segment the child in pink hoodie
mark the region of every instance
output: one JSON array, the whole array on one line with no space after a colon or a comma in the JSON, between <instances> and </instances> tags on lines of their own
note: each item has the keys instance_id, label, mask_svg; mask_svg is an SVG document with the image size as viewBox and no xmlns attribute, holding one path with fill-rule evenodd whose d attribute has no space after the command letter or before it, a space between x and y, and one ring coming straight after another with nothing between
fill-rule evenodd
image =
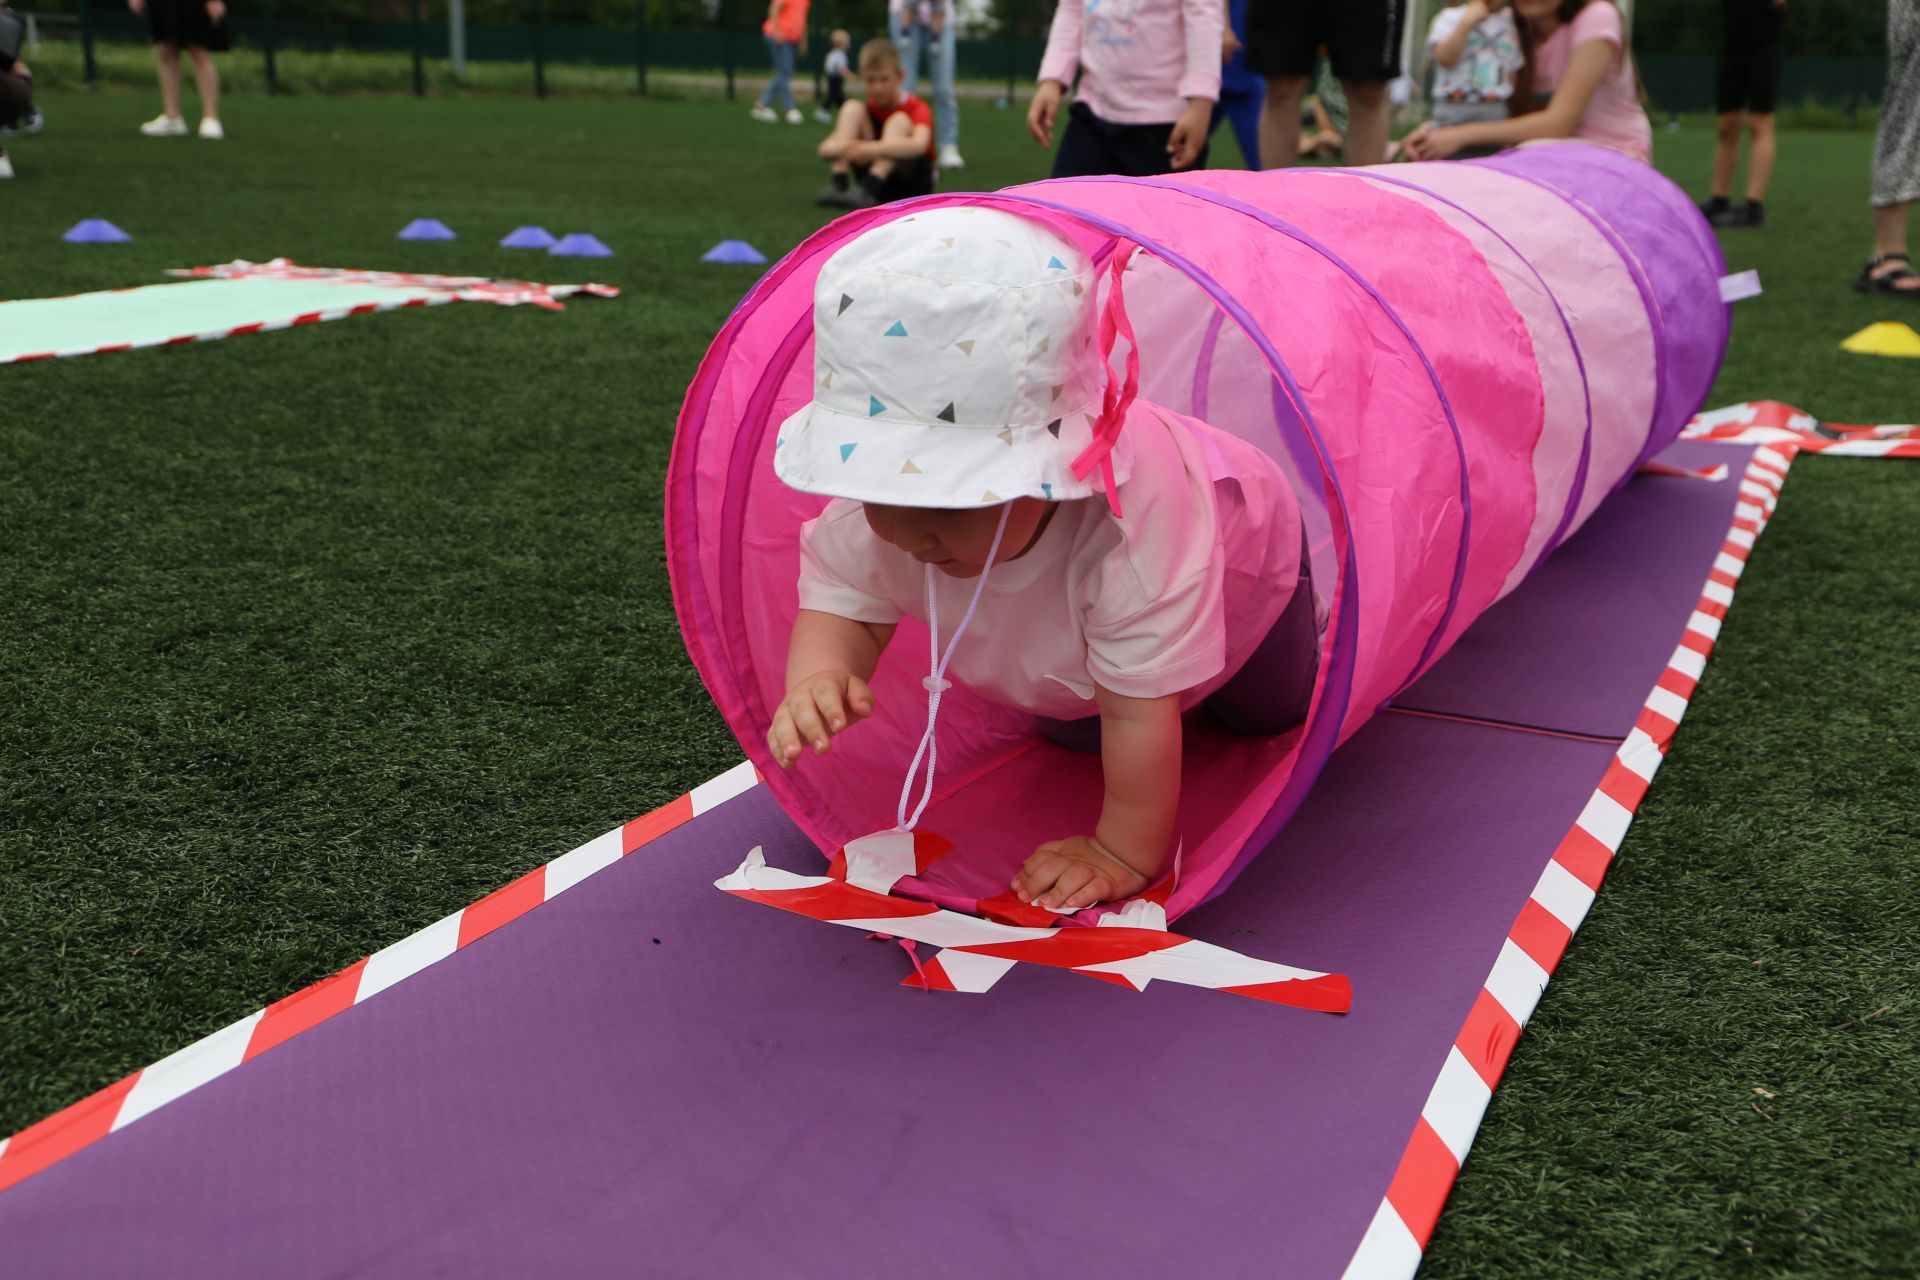
<instances>
[{"instance_id":1,"label":"child in pink hoodie","mask_svg":"<svg viewBox=\"0 0 1920 1280\"><path fill-rule=\"evenodd\" d=\"M1051 177L1098 175L1151 176L1205 165L1209 124L1220 91L1223 7L1219 0L1059 0L1027 120L1029 132L1041 146L1051 146L1060 105L1078 71L1079 82Z\"/></svg>"}]
</instances>

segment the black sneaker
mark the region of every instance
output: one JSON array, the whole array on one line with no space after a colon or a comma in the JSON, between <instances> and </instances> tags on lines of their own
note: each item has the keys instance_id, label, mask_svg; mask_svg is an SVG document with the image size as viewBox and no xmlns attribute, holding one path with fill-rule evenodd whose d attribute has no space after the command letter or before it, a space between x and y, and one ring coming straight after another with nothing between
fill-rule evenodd
<instances>
[{"instance_id":1,"label":"black sneaker","mask_svg":"<svg viewBox=\"0 0 1920 1280\"><path fill-rule=\"evenodd\" d=\"M1742 219L1737 225L1753 228L1763 228L1765 224L1765 214L1764 207L1760 202L1748 201L1740 211Z\"/></svg>"}]
</instances>

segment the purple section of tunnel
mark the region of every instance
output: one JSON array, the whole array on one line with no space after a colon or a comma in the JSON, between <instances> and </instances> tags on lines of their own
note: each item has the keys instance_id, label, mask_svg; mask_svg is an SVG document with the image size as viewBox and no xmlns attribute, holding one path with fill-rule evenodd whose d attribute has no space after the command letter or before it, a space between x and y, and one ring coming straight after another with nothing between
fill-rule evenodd
<instances>
[{"instance_id":1,"label":"purple section of tunnel","mask_svg":"<svg viewBox=\"0 0 1920 1280\"><path fill-rule=\"evenodd\" d=\"M1182 925L1185 932L1256 955L1350 974L1355 1012L1334 1018L1162 983L1139 995L1064 973L1017 968L989 996L933 996L895 986L907 969L895 947L723 896L709 883L761 843L774 863L811 870L817 855L762 788L701 817L482 940L0 1195L0 1229L10 1267L41 1280L272 1274L282 1278L536 1275L836 1276L886 1263L930 1277L1057 1275L1063 1256L1087 1274L1339 1276L1378 1204L1436 1074L1526 894L1612 756L1609 746L1411 716L1373 720L1335 755L1278 845ZM1640 478L1480 625L1519 601L1544 612L1586 610L1596 652L1625 654L1651 635L1671 649L1730 519L1738 483ZM1583 703L1630 721L1651 681L1625 661L1601 664ZM1063 1119L1059 1096L1092 1063L1113 1100L1098 1120ZM1148 1229L1115 1230L1113 1186L1126 1185ZM1748 450L1698 446L1671 460L1745 462ZM1550 701L1523 709L1536 722L1560 714Z\"/></svg>"},{"instance_id":2,"label":"purple section of tunnel","mask_svg":"<svg viewBox=\"0 0 1920 1280\"><path fill-rule=\"evenodd\" d=\"M1680 625L1622 628L1619 614L1686 620L1730 526L1750 448L1678 441L1659 457L1683 468L1728 463L1730 476L1722 482L1657 475L1638 475L1535 571L1527 587L1493 606L1425 676L1395 699L1395 706L1622 739L1633 726L1640 708L1620 702L1613 690L1621 679L1650 689L1666 666L1680 636ZM1616 563L1623 557L1637 564L1671 560L1671 569L1628 584L1616 584Z\"/></svg>"}]
</instances>

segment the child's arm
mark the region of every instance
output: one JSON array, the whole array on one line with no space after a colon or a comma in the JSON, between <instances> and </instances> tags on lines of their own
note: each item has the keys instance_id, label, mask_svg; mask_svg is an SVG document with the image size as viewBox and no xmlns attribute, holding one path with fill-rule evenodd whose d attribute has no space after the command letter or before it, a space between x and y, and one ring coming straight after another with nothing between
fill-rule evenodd
<instances>
[{"instance_id":1,"label":"child's arm","mask_svg":"<svg viewBox=\"0 0 1920 1280\"><path fill-rule=\"evenodd\" d=\"M767 740L775 762L783 769L791 767L810 745L815 754L825 754L830 748L830 738L873 713L874 699L868 684L896 624L863 623L819 611L801 609L797 615L790 640L787 674L788 692L774 716Z\"/></svg>"},{"instance_id":2,"label":"child's arm","mask_svg":"<svg viewBox=\"0 0 1920 1280\"><path fill-rule=\"evenodd\" d=\"M1434 60L1443 68L1452 68L1463 55L1472 32L1489 16L1488 6L1481 0L1469 0L1461 14L1453 20L1452 28L1444 38L1430 44Z\"/></svg>"},{"instance_id":3,"label":"child's arm","mask_svg":"<svg viewBox=\"0 0 1920 1280\"><path fill-rule=\"evenodd\" d=\"M883 159L898 160L911 159L926 154L933 135L931 126L916 123L907 133L894 137L883 135L880 139L855 144L848 152L848 158L857 164L870 164L874 161Z\"/></svg>"},{"instance_id":4,"label":"child's arm","mask_svg":"<svg viewBox=\"0 0 1920 1280\"><path fill-rule=\"evenodd\" d=\"M1506 147L1541 138L1552 139L1571 137L1580 124L1589 103L1610 69L1618 48L1605 39L1592 39L1574 46L1566 71L1545 109L1501 120L1442 126L1424 123L1403 142L1408 153L1416 160L1445 160L1465 147Z\"/></svg>"},{"instance_id":5,"label":"child's arm","mask_svg":"<svg viewBox=\"0 0 1920 1280\"><path fill-rule=\"evenodd\" d=\"M1179 799L1182 744L1179 694L1144 699L1126 697L1095 685L1101 717L1101 754L1106 789L1100 818L1093 836L1077 836L1040 845L1011 885L1020 900L1063 912L1138 894L1159 879L1172 840Z\"/></svg>"},{"instance_id":6,"label":"child's arm","mask_svg":"<svg viewBox=\"0 0 1920 1280\"><path fill-rule=\"evenodd\" d=\"M1027 122L1030 135L1043 147L1052 146L1054 128L1060 105L1078 70L1084 23L1084 0L1061 0L1055 8L1039 73L1036 91L1030 104Z\"/></svg>"}]
</instances>

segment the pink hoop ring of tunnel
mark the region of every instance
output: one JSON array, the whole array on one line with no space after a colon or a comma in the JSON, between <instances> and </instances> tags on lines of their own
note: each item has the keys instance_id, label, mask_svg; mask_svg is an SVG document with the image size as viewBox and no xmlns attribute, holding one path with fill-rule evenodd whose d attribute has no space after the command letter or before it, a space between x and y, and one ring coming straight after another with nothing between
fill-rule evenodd
<instances>
[{"instance_id":1,"label":"pink hoop ring of tunnel","mask_svg":"<svg viewBox=\"0 0 1920 1280\"><path fill-rule=\"evenodd\" d=\"M1125 292L1141 356L1141 397L1258 443L1289 473L1307 520L1317 586L1332 604L1312 711L1304 728L1275 739L1237 738L1190 720L1183 777L1181 880L1167 908L1171 919L1222 891L1254 855L1275 842L1334 748L1425 669L1699 409L1716 373L1729 334L1718 245L1687 197L1649 167L1581 143L1526 148L1483 163L1402 165L1365 171L1208 172L1163 179L1068 179L977 195L936 196L841 217L802 244L766 274L731 315L702 362L684 403L668 476L666 534L676 607L690 655L727 722L787 813L825 852L892 823L903 771L924 726L924 626L905 621L874 679L877 715L792 772L774 769L764 743L771 710L784 695L786 641L796 607L797 531L825 502L787 489L773 475L774 427L811 397L813 283L827 256L867 228L941 205L985 205L1042 221L1098 259L1137 245ZM965 910L999 893L1037 842L1093 826L1102 791L1098 760L1044 743L1027 716L955 688L942 705L940 789L921 824L957 842L957 852L899 890ZM975 632L1018 621L980 616Z\"/></svg>"}]
</instances>

